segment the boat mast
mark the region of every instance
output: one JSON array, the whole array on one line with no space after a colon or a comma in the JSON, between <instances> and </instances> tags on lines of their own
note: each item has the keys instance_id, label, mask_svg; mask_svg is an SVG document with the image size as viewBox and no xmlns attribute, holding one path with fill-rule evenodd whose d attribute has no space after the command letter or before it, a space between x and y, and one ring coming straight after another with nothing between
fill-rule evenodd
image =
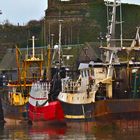
<instances>
[{"instance_id":1,"label":"boat mast","mask_svg":"<svg viewBox=\"0 0 140 140\"><path fill-rule=\"evenodd\" d=\"M122 44L122 21L121 17L122 19L121 6L121 0L114 0L114 2L111 2L107 0L106 4L107 8L107 14L108 24L108 28L107 26L108 32L106 37L107 39L107 47L108 49L111 48L113 49L110 49L111 51L108 50L106 53L106 62L109 62L109 65L107 77L112 77L113 73L113 69L112 64L114 62L119 62L119 60L117 54L118 50L116 48L116 24L120 24L121 32L120 30L121 46ZM120 9L120 21L116 21L116 15L118 6ZM109 9L112 8L112 13L109 12Z\"/></svg>"},{"instance_id":2,"label":"boat mast","mask_svg":"<svg viewBox=\"0 0 140 140\"><path fill-rule=\"evenodd\" d=\"M36 37L32 36L32 57L34 60L35 56L35 38Z\"/></svg>"},{"instance_id":3,"label":"boat mast","mask_svg":"<svg viewBox=\"0 0 140 140\"><path fill-rule=\"evenodd\" d=\"M16 45L16 61L18 72L18 83L22 84L21 83L21 80L20 69L19 56L20 51L18 47Z\"/></svg>"}]
</instances>

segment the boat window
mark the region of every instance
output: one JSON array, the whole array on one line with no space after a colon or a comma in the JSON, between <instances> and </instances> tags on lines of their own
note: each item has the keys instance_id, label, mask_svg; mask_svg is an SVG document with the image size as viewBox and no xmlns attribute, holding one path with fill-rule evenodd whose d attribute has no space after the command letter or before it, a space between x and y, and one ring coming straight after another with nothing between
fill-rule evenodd
<instances>
[{"instance_id":1,"label":"boat window","mask_svg":"<svg viewBox=\"0 0 140 140\"><path fill-rule=\"evenodd\" d=\"M90 75L90 70L87 70L87 73L89 77Z\"/></svg>"},{"instance_id":2,"label":"boat window","mask_svg":"<svg viewBox=\"0 0 140 140\"><path fill-rule=\"evenodd\" d=\"M85 77L87 77L87 70L85 70Z\"/></svg>"},{"instance_id":3,"label":"boat window","mask_svg":"<svg viewBox=\"0 0 140 140\"><path fill-rule=\"evenodd\" d=\"M90 71L90 75L93 76L94 76L94 70L92 68Z\"/></svg>"},{"instance_id":4,"label":"boat window","mask_svg":"<svg viewBox=\"0 0 140 140\"><path fill-rule=\"evenodd\" d=\"M84 71L81 71L81 74L83 78L84 76Z\"/></svg>"}]
</instances>

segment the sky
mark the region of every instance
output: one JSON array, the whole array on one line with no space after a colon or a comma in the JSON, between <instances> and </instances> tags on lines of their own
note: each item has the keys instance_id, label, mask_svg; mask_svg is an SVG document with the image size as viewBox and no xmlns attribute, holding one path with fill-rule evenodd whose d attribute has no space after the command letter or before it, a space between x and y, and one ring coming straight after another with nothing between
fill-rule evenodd
<instances>
[{"instance_id":1,"label":"sky","mask_svg":"<svg viewBox=\"0 0 140 140\"><path fill-rule=\"evenodd\" d=\"M39 20L45 16L45 11L47 8L47 0L0 0L0 9L2 13L0 16L0 23L3 23L4 20L8 20L11 24L15 24L15 25L19 23L20 25L24 25L28 23L28 21L33 20Z\"/></svg>"},{"instance_id":2,"label":"sky","mask_svg":"<svg viewBox=\"0 0 140 140\"><path fill-rule=\"evenodd\" d=\"M47 8L47 0L0 0L0 9L2 12L2 14L0 16L0 23L4 23L5 20L7 20L12 24L16 25L18 24L23 25L27 24L30 20L39 20L45 16L45 11ZM122 2L133 4L137 4L140 5L140 0L122 0Z\"/></svg>"}]
</instances>

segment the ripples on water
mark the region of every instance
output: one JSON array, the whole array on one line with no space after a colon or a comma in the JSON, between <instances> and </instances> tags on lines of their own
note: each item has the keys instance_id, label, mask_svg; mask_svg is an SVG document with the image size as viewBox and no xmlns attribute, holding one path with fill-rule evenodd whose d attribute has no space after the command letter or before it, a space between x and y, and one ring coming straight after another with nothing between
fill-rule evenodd
<instances>
[{"instance_id":1,"label":"ripples on water","mask_svg":"<svg viewBox=\"0 0 140 140\"><path fill-rule=\"evenodd\" d=\"M58 126L53 125L37 124L32 126L28 126L28 125L24 123L20 123L16 121L15 121L11 123L6 123L3 127L1 124L0 133L0 140L140 140L140 121L132 120L134 121L119 121L108 123L101 122L99 123L79 123L68 123L67 126Z\"/></svg>"}]
</instances>

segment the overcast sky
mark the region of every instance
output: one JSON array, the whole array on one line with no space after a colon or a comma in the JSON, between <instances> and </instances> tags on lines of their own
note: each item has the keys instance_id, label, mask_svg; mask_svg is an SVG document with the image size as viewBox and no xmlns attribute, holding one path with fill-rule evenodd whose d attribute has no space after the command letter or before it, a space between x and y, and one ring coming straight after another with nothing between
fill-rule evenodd
<instances>
[{"instance_id":1,"label":"overcast sky","mask_svg":"<svg viewBox=\"0 0 140 140\"><path fill-rule=\"evenodd\" d=\"M22 25L27 23L28 21L36 19L37 20L42 19L40 18L44 17L45 13L45 9L47 8L47 0L0 0L0 9L2 12L2 14L0 16L0 22L4 22L3 21L8 19L10 22L10 23L14 24L18 24L18 23Z\"/></svg>"},{"instance_id":2,"label":"overcast sky","mask_svg":"<svg viewBox=\"0 0 140 140\"><path fill-rule=\"evenodd\" d=\"M0 16L0 22L1 24L4 20L8 20L10 23L14 24L18 24L23 25L27 23L28 21L33 20L39 20L44 17L45 13L46 12L44 12L47 7L47 0L0 0L0 9L2 12L2 14ZM140 6L140 0L122 0L122 2L129 3L139 4Z\"/></svg>"}]
</instances>

